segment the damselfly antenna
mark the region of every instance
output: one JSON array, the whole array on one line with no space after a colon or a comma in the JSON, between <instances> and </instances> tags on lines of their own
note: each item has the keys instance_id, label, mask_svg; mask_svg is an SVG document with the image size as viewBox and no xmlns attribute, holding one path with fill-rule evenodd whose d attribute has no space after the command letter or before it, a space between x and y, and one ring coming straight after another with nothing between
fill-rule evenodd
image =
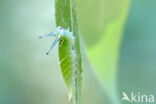
<instances>
[{"instance_id":1,"label":"damselfly antenna","mask_svg":"<svg viewBox=\"0 0 156 104\"><path fill-rule=\"evenodd\" d=\"M39 39L50 36L55 36L55 32L51 32L51 33L44 34L43 36L39 36Z\"/></svg>"},{"instance_id":2,"label":"damselfly antenna","mask_svg":"<svg viewBox=\"0 0 156 104\"><path fill-rule=\"evenodd\" d=\"M56 36L56 37L49 50L46 54L48 55L56 44L58 42L60 38L63 34L68 34L66 33L65 32L64 28L60 27L58 27L54 32L48 33L42 36L39 36L40 39L45 37L52 36Z\"/></svg>"}]
</instances>

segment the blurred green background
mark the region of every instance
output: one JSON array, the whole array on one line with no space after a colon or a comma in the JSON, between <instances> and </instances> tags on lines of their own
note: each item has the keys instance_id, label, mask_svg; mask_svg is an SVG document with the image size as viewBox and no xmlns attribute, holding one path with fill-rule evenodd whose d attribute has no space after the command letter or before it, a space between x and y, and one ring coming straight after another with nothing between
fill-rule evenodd
<instances>
[{"instance_id":1,"label":"blurred green background","mask_svg":"<svg viewBox=\"0 0 156 104\"><path fill-rule=\"evenodd\" d=\"M64 83L62 78L58 63L57 46L54 49L49 56L45 54L49 48L54 38L48 38L41 40L38 39L38 36L52 31L56 28L55 25L55 19L54 0L1 0L0 3L0 104L68 104L68 100L67 91ZM143 94L152 94L156 96L156 85L155 81L156 77L156 40L156 28L155 30L156 22L156 12L156 0L131 0L128 16L126 20L125 26L123 30L123 36L121 46L119 51L117 73L117 83L119 99L120 99L122 92L130 93L132 92L140 92ZM106 92L103 88L91 69L92 69L85 58L84 59L83 64L84 73L83 74L83 87L82 104L112 104ZM89 47L91 45L96 42L93 42L86 38L91 38L90 40L94 37L89 37L83 36L83 33L86 34L85 28L82 23L83 21L83 14L77 15L81 20L80 27L80 31L84 40L84 45L86 40ZM97 25L100 27L92 28L92 27L96 22L98 20L94 19L87 22L91 22L91 24L83 24L88 29L94 29L93 33L100 35L102 26ZM100 13L104 12L109 15L110 11L113 14L116 8L112 9L102 10L105 8L97 8L100 6L97 4L94 9L95 14L97 10L101 10ZM105 21L101 21L102 24L105 25L110 17L106 15ZM78 8L81 12L81 6L83 2L78 2ZM84 6L91 5L86 0L83 5ZM111 5L119 5L112 0ZM103 5L107 9L107 4ZM85 53L84 52L82 57L85 57ZM94 16L93 14L87 17ZM104 18L100 18L101 20ZM94 41L98 41L98 39Z\"/></svg>"}]
</instances>

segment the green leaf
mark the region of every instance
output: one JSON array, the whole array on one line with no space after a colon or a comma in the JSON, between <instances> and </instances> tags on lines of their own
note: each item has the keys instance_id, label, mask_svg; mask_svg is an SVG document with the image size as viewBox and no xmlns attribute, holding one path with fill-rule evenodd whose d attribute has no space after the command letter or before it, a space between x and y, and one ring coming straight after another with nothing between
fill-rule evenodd
<instances>
[{"instance_id":1,"label":"green leaf","mask_svg":"<svg viewBox=\"0 0 156 104\"><path fill-rule=\"evenodd\" d=\"M69 94L70 104L80 104L81 98L81 93L82 79L81 75L82 71L81 64L82 61L81 60L80 46L79 37L78 27L76 13L75 0L55 0L55 5L56 21L56 25L65 28L65 29L70 28L70 33L71 31L75 39L74 42L71 42L71 40L69 38L63 37L60 39L59 44L59 57L60 65L63 77L69 91Z\"/></svg>"},{"instance_id":2,"label":"green leaf","mask_svg":"<svg viewBox=\"0 0 156 104\"><path fill-rule=\"evenodd\" d=\"M116 84L117 64L118 58L118 54L122 37L122 33L124 25L128 10L129 6L129 0L79 0L78 2L78 6L79 20L80 28L83 38L85 41L87 47L86 52L88 56L89 62L90 62L97 77L103 86L104 89L106 93L109 97L112 102L112 103L116 104L120 103L117 97Z\"/></svg>"}]
</instances>

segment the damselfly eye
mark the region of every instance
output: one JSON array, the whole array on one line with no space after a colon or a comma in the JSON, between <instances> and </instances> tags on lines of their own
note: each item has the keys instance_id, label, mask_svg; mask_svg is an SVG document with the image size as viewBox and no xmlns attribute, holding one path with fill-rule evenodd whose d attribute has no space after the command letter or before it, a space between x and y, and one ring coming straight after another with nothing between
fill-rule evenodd
<instances>
[{"instance_id":1,"label":"damselfly eye","mask_svg":"<svg viewBox=\"0 0 156 104\"><path fill-rule=\"evenodd\" d=\"M60 27L59 29L61 30L64 29Z\"/></svg>"}]
</instances>

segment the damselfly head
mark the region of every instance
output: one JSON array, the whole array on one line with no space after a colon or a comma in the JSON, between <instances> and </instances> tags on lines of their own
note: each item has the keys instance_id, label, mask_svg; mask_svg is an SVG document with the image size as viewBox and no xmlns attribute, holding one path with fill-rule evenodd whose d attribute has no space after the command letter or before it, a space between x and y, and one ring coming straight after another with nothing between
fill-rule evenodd
<instances>
[{"instance_id":1,"label":"damselfly head","mask_svg":"<svg viewBox=\"0 0 156 104\"><path fill-rule=\"evenodd\" d=\"M57 31L58 34L63 35L64 31L64 28L63 28L59 26L56 31Z\"/></svg>"},{"instance_id":2,"label":"damselfly head","mask_svg":"<svg viewBox=\"0 0 156 104\"><path fill-rule=\"evenodd\" d=\"M48 55L55 45L59 40L62 35L64 35L64 36L69 38L69 41L70 39L73 43L74 42L74 38L72 34L72 32L68 31L71 29L67 28L69 29L65 29L59 26L59 27L56 28L56 30L50 33L44 34L43 36L39 36L39 38L41 38L51 36L56 36L54 41L51 46L49 50L46 54Z\"/></svg>"}]
</instances>

